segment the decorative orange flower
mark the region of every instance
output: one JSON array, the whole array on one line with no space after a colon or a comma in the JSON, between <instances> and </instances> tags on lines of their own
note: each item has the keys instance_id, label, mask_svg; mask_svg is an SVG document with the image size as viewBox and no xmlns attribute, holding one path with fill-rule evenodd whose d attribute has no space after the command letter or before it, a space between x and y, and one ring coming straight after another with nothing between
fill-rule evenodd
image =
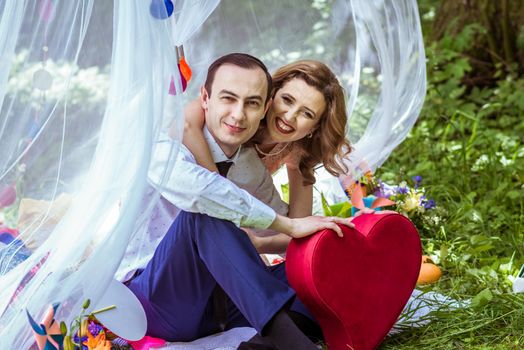
<instances>
[{"instance_id":1,"label":"decorative orange flower","mask_svg":"<svg viewBox=\"0 0 524 350\"><path fill-rule=\"evenodd\" d=\"M88 339L82 344L87 346L89 350L111 350L111 342L106 340L106 337L104 332L100 332L95 338L89 331L87 331L87 335Z\"/></svg>"}]
</instances>

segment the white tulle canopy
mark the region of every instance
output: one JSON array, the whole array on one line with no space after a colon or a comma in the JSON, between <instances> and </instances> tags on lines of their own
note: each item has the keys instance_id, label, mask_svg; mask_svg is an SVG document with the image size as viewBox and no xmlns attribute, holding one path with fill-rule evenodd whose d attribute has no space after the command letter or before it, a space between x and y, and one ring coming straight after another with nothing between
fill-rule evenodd
<instances>
[{"instance_id":1,"label":"white tulle canopy","mask_svg":"<svg viewBox=\"0 0 524 350\"><path fill-rule=\"evenodd\" d=\"M183 105L196 96L211 62L224 53L246 52L261 58L271 71L284 64L303 58L320 60L330 66L345 88L349 116L348 135L354 148L352 156L345 160L355 178L363 168L374 170L384 162L392 151L404 138L418 117L425 93L425 60L416 0L268 0L264 1L202 0L122 0L118 1L68 0L0 0L0 239L0 349L28 349L33 341L25 312L27 308L38 320L51 302L62 302L56 318L67 321L75 316L86 298L96 301L103 293L118 267L130 239L141 236L149 219L148 212L139 211L147 181L146 176L155 140L173 121L179 125L178 140L181 134ZM182 45L185 59L194 73L183 94L184 81L178 67ZM172 164L166 164L165 177L171 176ZM177 144L173 142L173 157L177 151Z\"/></svg>"}]
</instances>

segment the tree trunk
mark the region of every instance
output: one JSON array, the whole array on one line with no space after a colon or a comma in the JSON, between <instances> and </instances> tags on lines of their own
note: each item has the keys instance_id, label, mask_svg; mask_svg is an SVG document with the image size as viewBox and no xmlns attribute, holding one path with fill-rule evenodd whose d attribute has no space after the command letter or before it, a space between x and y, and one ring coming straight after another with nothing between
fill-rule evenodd
<instances>
[{"instance_id":1,"label":"tree trunk","mask_svg":"<svg viewBox=\"0 0 524 350\"><path fill-rule=\"evenodd\" d=\"M477 36L471 48L465 53L471 57L471 63L474 69L470 78L472 83L479 79L482 86L482 80L492 80L498 66L509 72L524 73L524 0L441 0L436 14L432 32L433 38L437 40L448 34L452 36L460 32L468 24L477 23L483 26L486 32Z\"/></svg>"}]
</instances>

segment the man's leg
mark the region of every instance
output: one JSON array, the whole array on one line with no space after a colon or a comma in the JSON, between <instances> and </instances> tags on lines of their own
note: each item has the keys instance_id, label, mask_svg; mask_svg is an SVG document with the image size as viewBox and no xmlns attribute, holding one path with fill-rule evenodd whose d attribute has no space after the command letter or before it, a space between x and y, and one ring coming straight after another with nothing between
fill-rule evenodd
<instances>
[{"instance_id":1,"label":"man's leg","mask_svg":"<svg viewBox=\"0 0 524 350\"><path fill-rule=\"evenodd\" d=\"M309 337L315 343L323 340L322 331L316 320L303 303L299 299L298 297L295 297L289 308L288 312L291 318L301 331ZM270 267L272 274L285 284L289 285L287 278L285 267L285 262Z\"/></svg>"},{"instance_id":2,"label":"man's leg","mask_svg":"<svg viewBox=\"0 0 524 350\"><path fill-rule=\"evenodd\" d=\"M180 220L184 217L180 214L172 225L155 251L154 256L143 271L128 283L128 286L140 300L145 310L148 322L147 334L171 341L189 341L215 332L217 327L212 323L213 319L212 306L209 302L211 294L216 285L216 282L200 258L199 253L192 236L192 225L188 225L186 220Z\"/></svg>"},{"instance_id":3,"label":"man's leg","mask_svg":"<svg viewBox=\"0 0 524 350\"><path fill-rule=\"evenodd\" d=\"M181 212L157 249L153 258L143 272L128 285L141 300L148 316L148 334L155 335L170 340L190 340L207 334L212 331L208 321L212 318L209 300L217 281L252 326L260 333L266 325L293 297L294 293L288 285L275 278L261 262L258 254L245 233L230 222L216 219L204 215Z\"/></svg>"}]
</instances>

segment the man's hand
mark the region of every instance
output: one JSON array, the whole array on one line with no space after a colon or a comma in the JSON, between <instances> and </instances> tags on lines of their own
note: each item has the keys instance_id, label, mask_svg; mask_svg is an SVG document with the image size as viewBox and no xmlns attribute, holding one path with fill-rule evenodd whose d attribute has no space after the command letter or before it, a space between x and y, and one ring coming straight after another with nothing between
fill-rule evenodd
<instances>
[{"instance_id":1,"label":"man's hand","mask_svg":"<svg viewBox=\"0 0 524 350\"><path fill-rule=\"evenodd\" d=\"M335 217L312 216L301 218L288 218L277 214L277 216L270 228L276 231L281 232L293 238L299 238L304 237L325 229L330 229L336 232L339 237L343 237L343 232L337 224L341 224L353 228L355 224L351 223L351 219Z\"/></svg>"}]
</instances>

